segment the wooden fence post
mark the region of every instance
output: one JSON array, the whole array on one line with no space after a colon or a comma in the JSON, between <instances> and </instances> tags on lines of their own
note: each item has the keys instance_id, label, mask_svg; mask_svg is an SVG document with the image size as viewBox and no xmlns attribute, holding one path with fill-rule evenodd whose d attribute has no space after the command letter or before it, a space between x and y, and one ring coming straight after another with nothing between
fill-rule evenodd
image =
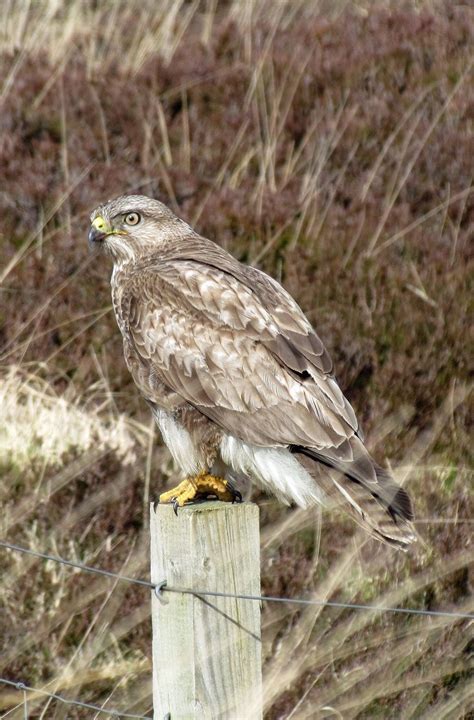
<instances>
[{"instance_id":1,"label":"wooden fence post","mask_svg":"<svg viewBox=\"0 0 474 720\"><path fill-rule=\"evenodd\" d=\"M160 599L153 594L152 602L153 644L153 695L155 720L163 720L169 712L171 720L260 720L262 716L261 679L260 603L256 601L186 594L165 591ZM157 583L166 580L168 586L232 593L260 595L260 553L258 507L250 503L233 504L217 502L206 502L180 508L177 518L170 505L151 505L151 581Z\"/></svg>"}]
</instances>

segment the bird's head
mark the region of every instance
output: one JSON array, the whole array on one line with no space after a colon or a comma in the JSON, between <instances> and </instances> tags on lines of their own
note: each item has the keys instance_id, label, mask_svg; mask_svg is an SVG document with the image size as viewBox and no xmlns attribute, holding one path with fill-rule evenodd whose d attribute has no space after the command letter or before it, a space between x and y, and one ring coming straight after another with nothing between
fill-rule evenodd
<instances>
[{"instance_id":1,"label":"bird's head","mask_svg":"<svg viewBox=\"0 0 474 720\"><path fill-rule=\"evenodd\" d=\"M154 199L138 195L124 195L97 207L91 214L91 226L88 237L91 244L99 247L112 256L114 263L121 264L130 261L134 262L145 256L159 251L160 246L167 243L174 238L192 232L190 227L162 203Z\"/></svg>"}]
</instances>

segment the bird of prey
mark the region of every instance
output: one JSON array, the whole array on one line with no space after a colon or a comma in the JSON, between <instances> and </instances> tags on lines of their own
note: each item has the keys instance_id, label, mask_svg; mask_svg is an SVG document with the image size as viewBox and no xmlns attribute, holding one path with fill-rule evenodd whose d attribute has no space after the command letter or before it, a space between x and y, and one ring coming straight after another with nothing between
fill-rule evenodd
<instances>
[{"instance_id":1,"label":"bird of prey","mask_svg":"<svg viewBox=\"0 0 474 720\"><path fill-rule=\"evenodd\" d=\"M106 251L113 260L111 287L114 312L122 335L126 363L139 390L152 409L163 438L185 479L174 489L161 495L160 502L172 502L176 510L187 502L212 496L227 502L242 499L230 480L244 474L282 501L303 507L336 500L373 536L391 545L404 548L414 539L412 506L408 494L373 460L366 448L354 411L337 384L328 352L295 300L273 279L259 269L241 263L213 241L202 237L161 202L144 196L125 195L97 207L91 215L90 242Z\"/></svg>"}]
</instances>

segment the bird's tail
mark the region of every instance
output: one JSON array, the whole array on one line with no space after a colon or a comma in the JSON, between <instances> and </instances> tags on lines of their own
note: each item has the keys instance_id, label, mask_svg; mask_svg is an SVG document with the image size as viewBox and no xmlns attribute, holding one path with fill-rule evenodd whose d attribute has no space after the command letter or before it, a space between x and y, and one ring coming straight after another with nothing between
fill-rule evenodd
<instances>
[{"instance_id":1,"label":"bird's tail","mask_svg":"<svg viewBox=\"0 0 474 720\"><path fill-rule=\"evenodd\" d=\"M355 439L359 451L363 449L362 463L341 463L320 455L317 451L311 448L295 447L291 449L298 460L311 475L329 500L339 505L373 536L384 543L404 549L417 538L412 522L414 516L411 501L407 492L395 482L390 473L375 463L359 440ZM370 473L367 465L370 460Z\"/></svg>"}]
</instances>

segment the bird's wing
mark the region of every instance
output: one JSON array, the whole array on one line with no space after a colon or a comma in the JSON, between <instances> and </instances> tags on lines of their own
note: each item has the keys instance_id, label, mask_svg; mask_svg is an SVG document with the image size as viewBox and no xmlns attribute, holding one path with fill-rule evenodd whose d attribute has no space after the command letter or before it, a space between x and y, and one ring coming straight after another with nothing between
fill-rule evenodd
<instances>
[{"instance_id":1,"label":"bird's wing","mask_svg":"<svg viewBox=\"0 0 474 720\"><path fill-rule=\"evenodd\" d=\"M331 364L323 345L295 302L280 286L265 275L234 261L230 268L217 266L217 261L163 257L134 270L122 293L124 316L128 317L128 331L135 350L153 374L185 400L198 408L226 431L245 441L260 445L305 445L347 461L352 461L352 439L358 429L355 415L331 374Z\"/></svg>"}]
</instances>

